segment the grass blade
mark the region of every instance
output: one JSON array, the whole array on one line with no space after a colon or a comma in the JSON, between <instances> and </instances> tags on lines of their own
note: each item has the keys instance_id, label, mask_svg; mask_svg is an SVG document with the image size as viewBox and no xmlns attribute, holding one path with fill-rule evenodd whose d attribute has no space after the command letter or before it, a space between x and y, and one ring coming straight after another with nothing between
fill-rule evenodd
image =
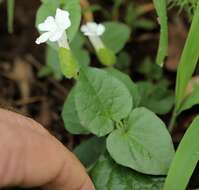
<instances>
[{"instance_id":1,"label":"grass blade","mask_svg":"<svg viewBox=\"0 0 199 190\"><path fill-rule=\"evenodd\" d=\"M199 59L199 37L198 33L199 27L199 4L198 2L197 9L194 15L190 31L181 57L180 63L178 67L177 75L176 90L176 110L178 110L184 98L185 90L188 83L196 67L198 59Z\"/></svg>"},{"instance_id":2,"label":"grass blade","mask_svg":"<svg viewBox=\"0 0 199 190\"><path fill-rule=\"evenodd\" d=\"M9 33L13 33L13 29L14 15L14 8L15 0L7 0L7 9L8 23L8 29Z\"/></svg>"},{"instance_id":3,"label":"grass blade","mask_svg":"<svg viewBox=\"0 0 199 190\"><path fill-rule=\"evenodd\" d=\"M168 31L167 14L167 9L166 0L153 0L156 10L158 15L161 28L160 34L160 38L158 52L157 56L156 61L158 65L163 66L165 57L168 55Z\"/></svg>"},{"instance_id":4,"label":"grass blade","mask_svg":"<svg viewBox=\"0 0 199 190\"><path fill-rule=\"evenodd\" d=\"M173 161L172 162L167 178L165 183L164 190L185 190L187 185L196 166L199 159L199 140L198 136L199 132L199 115L193 122L187 131L182 140L179 146Z\"/></svg>"}]
</instances>

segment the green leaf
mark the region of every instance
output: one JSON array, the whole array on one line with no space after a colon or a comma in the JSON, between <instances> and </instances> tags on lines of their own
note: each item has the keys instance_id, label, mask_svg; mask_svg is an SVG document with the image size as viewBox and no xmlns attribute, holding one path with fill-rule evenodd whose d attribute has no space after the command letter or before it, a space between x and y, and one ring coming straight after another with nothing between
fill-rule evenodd
<instances>
[{"instance_id":1,"label":"green leaf","mask_svg":"<svg viewBox=\"0 0 199 190\"><path fill-rule=\"evenodd\" d=\"M116 164L107 154L103 156L102 156L97 163L93 168L90 173L91 176L95 186L96 190L162 190L164 179L163 177L159 177L144 175L129 169Z\"/></svg>"},{"instance_id":2,"label":"green leaf","mask_svg":"<svg viewBox=\"0 0 199 190\"><path fill-rule=\"evenodd\" d=\"M177 74L176 93L176 108L177 112L180 107L185 95L185 90L190 79L196 67L199 56L199 42L198 44L199 38L198 32L199 26L199 2L193 18L192 24L188 36L181 58L180 63L178 67Z\"/></svg>"},{"instance_id":3,"label":"green leaf","mask_svg":"<svg viewBox=\"0 0 199 190\"><path fill-rule=\"evenodd\" d=\"M117 53L124 47L128 40L130 36L130 30L127 25L117 22L106 22L102 24L104 24L106 29L104 35L103 33L102 39L106 46L110 49L114 51L114 53Z\"/></svg>"},{"instance_id":4,"label":"green leaf","mask_svg":"<svg viewBox=\"0 0 199 190\"><path fill-rule=\"evenodd\" d=\"M137 85L131 80L129 76L121 72L116 69L112 68L107 68L106 71L108 72L114 77L121 81L128 89L133 99L134 106L137 107L139 105L141 97L138 90Z\"/></svg>"},{"instance_id":5,"label":"green leaf","mask_svg":"<svg viewBox=\"0 0 199 190\"><path fill-rule=\"evenodd\" d=\"M78 61L80 65L88 66L90 63L90 59L88 51L84 50L83 47L83 46L85 42L85 38L78 32L71 43L70 46L72 50L74 55Z\"/></svg>"},{"instance_id":6,"label":"green leaf","mask_svg":"<svg viewBox=\"0 0 199 190\"><path fill-rule=\"evenodd\" d=\"M150 82L143 82L145 81L137 83L141 98L140 105L146 107L152 111L158 114L163 115L169 112L172 108L174 104L174 93L170 90L166 89L168 88L167 85L161 82L154 84Z\"/></svg>"},{"instance_id":7,"label":"green leaf","mask_svg":"<svg viewBox=\"0 0 199 190\"><path fill-rule=\"evenodd\" d=\"M69 94L64 104L64 105L62 113L62 117L64 122L64 126L66 130L73 134L86 134L90 133L80 124L80 122L76 108L75 103L75 88L73 88Z\"/></svg>"},{"instance_id":8,"label":"green leaf","mask_svg":"<svg viewBox=\"0 0 199 190\"><path fill-rule=\"evenodd\" d=\"M62 1L43 0L43 3L39 8L37 12L36 19L36 27L41 23L49 16L55 16L56 10L59 6L60 7L64 10L66 10L70 13L70 17L72 25L66 32L68 37L69 41L73 41L72 40L76 34L79 28L81 17L81 10L79 2L79 0L67 1L62 2ZM48 42L50 46L56 49L58 48L56 44L54 43Z\"/></svg>"},{"instance_id":9,"label":"green leaf","mask_svg":"<svg viewBox=\"0 0 199 190\"><path fill-rule=\"evenodd\" d=\"M13 33L13 28L14 16L14 12L15 0L7 0L7 8L8 22L8 29L9 33Z\"/></svg>"},{"instance_id":10,"label":"green leaf","mask_svg":"<svg viewBox=\"0 0 199 190\"><path fill-rule=\"evenodd\" d=\"M199 117L197 117L193 122L187 131L182 140L178 148L170 168L168 174L164 188L164 190L185 190L188 183L197 164L199 159L199 140L198 136L199 132Z\"/></svg>"},{"instance_id":11,"label":"green leaf","mask_svg":"<svg viewBox=\"0 0 199 190\"><path fill-rule=\"evenodd\" d=\"M80 74L79 80L77 84L76 92L76 96L75 100L78 113L80 120L84 127L85 127L91 132L99 136L104 136L112 131L114 127L114 121L118 121L123 118L127 117L131 110L133 105L131 96L128 90L124 84L117 79L110 75L106 72L102 70L94 68L88 68L86 69L81 69Z\"/></svg>"},{"instance_id":12,"label":"green leaf","mask_svg":"<svg viewBox=\"0 0 199 190\"><path fill-rule=\"evenodd\" d=\"M171 138L167 130L165 125L154 113L150 111L145 108L135 108L131 113L128 119L123 126L112 132L109 136L107 140L107 148L110 154L115 161L119 164L133 169L139 172L146 174L159 175L163 175L167 174L171 161L174 155L174 149Z\"/></svg>"},{"instance_id":13,"label":"green leaf","mask_svg":"<svg viewBox=\"0 0 199 190\"><path fill-rule=\"evenodd\" d=\"M96 163L96 162L99 158L105 151L106 147L105 138L101 138L93 137L85 141L75 148L74 152L77 157L78 157L81 162L86 168L90 168L92 165Z\"/></svg>"},{"instance_id":14,"label":"green leaf","mask_svg":"<svg viewBox=\"0 0 199 190\"><path fill-rule=\"evenodd\" d=\"M199 86L197 87L196 87L190 95L186 97L182 103L182 104L178 112L179 115L182 111L184 111L193 107L194 105L199 104Z\"/></svg>"},{"instance_id":15,"label":"green leaf","mask_svg":"<svg viewBox=\"0 0 199 190\"><path fill-rule=\"evenodd\" d=\"M61 80L63 78L63 74L62 74L60 66L60 62L58 54L58 52L49 46L47 46L46 53L46 65L50 67L53 72L54 77L58 80Z\"/></svg>"},{"instance_id":16,"label":"green leaf","mask_svg":"<svg viewBox=\"0 0 199 190\"><path fill-rule=\"evenodd\" d=\"M130 67L131 61L131 60L130 56L127 52L123 51L122 52L118 54L117 61L116 65L115 63L115 68L116 68L122 71L127 72L128 72Z\"/></svg>"},{"instance_id":17,"label":"green leaf","mask_svg":"<svg viewBox=\"0 0 199 190\"><path fill-rule=\"evenodd\" d=\"M163 66L165 57L168 55L168 31L167 14L167 4L166 0L153 0L153 2L155 6L158 16L158 21L159 19L161 29L160 34L160 38L158 52L157 56L156 61L158 65Z\"/></svg>"}]
</instances>

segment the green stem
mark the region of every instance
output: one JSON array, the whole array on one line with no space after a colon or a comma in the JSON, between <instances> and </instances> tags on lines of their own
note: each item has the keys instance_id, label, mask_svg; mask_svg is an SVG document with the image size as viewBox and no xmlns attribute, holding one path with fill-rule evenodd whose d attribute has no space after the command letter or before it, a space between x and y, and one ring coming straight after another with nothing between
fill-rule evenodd
<instances>
[{"instance_id":1,"label":"green stem","mask_svg":"<svg viewBox=\"0 0 199 190\"><path fill-rule=\"evenodd\" d=\"M176 112L176 108L174 108L171 118L171 120L170 120L168 128L171 134L173 132L175 125L177 116Z\"/></svg>"}]
</instances>

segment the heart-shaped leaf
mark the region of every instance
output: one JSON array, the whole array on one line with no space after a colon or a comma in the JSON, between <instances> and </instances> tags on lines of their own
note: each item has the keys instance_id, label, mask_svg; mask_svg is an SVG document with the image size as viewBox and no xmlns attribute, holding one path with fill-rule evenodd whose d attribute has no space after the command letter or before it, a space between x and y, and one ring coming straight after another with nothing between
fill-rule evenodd
<instances>
[{"instance_id":1,"label":"heart-shaped leaf","mask_svg":"<svg viewBox=\"0 0 199 190\"><path fill-rule=\"evenodd\" d=\"M119 121L124 118L127 117L131 110L133 105L131 94L124 84L117 79L110 75L105 71L99 69L93 68L82 68L80 72L80 76L76 88L76 96L75 100L76 106L80 120L84 127L90 131L98 136L104 136L112 131L114 127L114 121L118 122Z\"/></svg>"},{"instance_id":2,"label":"heart-shaped leaf","mask_svg":"<svg viewBox=\"0 0 199 190\"><path fill-rule=\"evenodd\" d=\"M110 156L106 154L106 155L102 156L97 163L93 168L90 173L93 181L95 185L96 190L162 190L164 181L164 177L159 177L144 175L139 173L132 170L116 164L110 157Z\"/></svg>"},{"instance_id":3,"label":"heart-shaped leaf","mask_svg":"<svg viewBox=\"0 0 199 190\"><path fill-rule=\"evenodd\" d=\"M174 149L171 138L164 124L154 113L150 111L145 108L135 108L131 113L128 119L125 124L118 129L113 131L109 136L107 140L107 148L112 157L117 163L131 168L135 170L145 174L160 175L165 175L168 171L171 162L174 155Z\"/></svg>"},{"instance_id":4,"label":"heart-shaped leaf","mask_svg":"<svg viewBox=\"0 0 199 190\"><path fill-rule=\"evenodd\" d=\"M116 22L106 22L102 24L104 24L106 29L104 35L103 33L102 39L106 46L112 50L116 53L117 53L124 47L128 40L130 36L130 30L128 26L122 23Z\"/></svg>"},{"instance_id":5,"label":"heart-shaped leaf","mask_svg":"<svg viewBox=\"0 0 199 190\"><path fill-rule=\"evenodd\" d=\"M62 113L62 117L64 121L64 126L66 129L68 131L73 134L87 134L89 133L80 123L76 108L75 103L75 88L73 88L67 98L64 104L63 110Z\"/></svg>"}]
</instances>

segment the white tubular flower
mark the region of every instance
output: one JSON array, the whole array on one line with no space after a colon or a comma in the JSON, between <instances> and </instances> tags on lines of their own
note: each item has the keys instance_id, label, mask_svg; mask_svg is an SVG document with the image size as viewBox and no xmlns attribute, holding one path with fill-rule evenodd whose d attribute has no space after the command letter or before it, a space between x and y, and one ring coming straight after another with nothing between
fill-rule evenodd
<instances>
[{"instance_id":1,"label":"white tubular flower","mask_svg":"<svg viewBox=\"0 0 199 190\"><path fill-rule=\"evenodd\" d=\"M67 29L71 26L71 22L69 16L70 15L68 11L65 11L58 8L56 11L56 13L55 17L50 16L46 18L46 20L42 23L38 25L38 29L42 32L44 32L40 37L36 39L36 44L40 44L48 41L48 40L52 42L58 42L59 47L61 47L69 49L69 47L66 34L65 31Z\"/></svg>"},{"instance_id":2,"label":"white tubular flower","mask_svg":"<svg viewBox=\"0 0 199 190\"><path fill-rule=\"evenodd\" d=\"M98 24L94 22L89 22L81 27L81 31L83 32L86 37L87 35L89 39L95 48L96 50L104 48L104 45L101 39L100 40L100 36L105 32L105 26L101 24Z\"/></svg>"}]
</instances>

